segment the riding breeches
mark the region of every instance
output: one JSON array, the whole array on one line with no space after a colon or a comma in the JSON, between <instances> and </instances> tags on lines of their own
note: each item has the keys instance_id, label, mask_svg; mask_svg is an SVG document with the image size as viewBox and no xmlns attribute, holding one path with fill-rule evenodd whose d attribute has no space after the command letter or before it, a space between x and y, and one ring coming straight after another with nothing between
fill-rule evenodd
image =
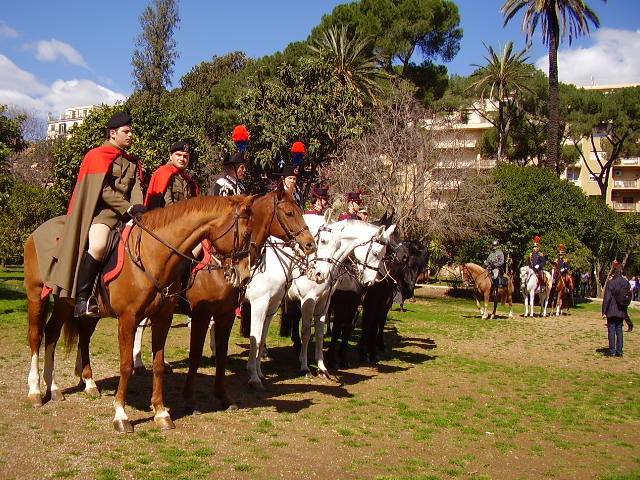
<instances>
[{"instance_id":1,"label":"riding breeches","mask_svg":"<svg viewBox=\"0 0 640 480\"><path fill-rule=\"evenodd\" d=\"M99 223L93 223L89 230L89 241L88 252L96 261L101 261L105 253L111 228L107 225Z\"/></svg>"}]
</instances>

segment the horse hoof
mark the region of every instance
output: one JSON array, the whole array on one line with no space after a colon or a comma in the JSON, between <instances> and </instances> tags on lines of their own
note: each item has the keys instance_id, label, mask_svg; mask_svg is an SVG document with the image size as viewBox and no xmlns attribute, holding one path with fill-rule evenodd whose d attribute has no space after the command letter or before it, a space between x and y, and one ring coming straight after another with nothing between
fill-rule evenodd
<instances>
[{"instance_id":1,"label":"horse hoof","mask_svg":"<svg viewBox=\"0 0 640 480\"><path fill-rule=\"evenodd\" d=\"M154 417L154 421L157 427L161 430L166 430L175 429L175 425L174 423L169 416L164 416L160 417Z\"/></svg>"},{"instance_id":2,"label":"horse hoof","mask_svg":"<svg viewBox=\"0 0 640 480\"><path fill-rule=\"evenodd\" d=\"M118 419L113 421L113 425L114 429L117 433L133 433L134 431L133 425L131 423L128 419Z\"/></svg>"},{"instance_id":3,"label":"horse hoof","mask_svg":"<svg viewBox=\"0 0 640 480\"><path fill-rule=\"evenodd\" d=\"M312 379L313 377L312 373L308 370L301 370L299 375L307 379Z\"/></svg>"},{"instance_id":4,"label":"horse hoof","mask_svg":"<svg viewBox=\"0 0 640 480\"><path fill-rule=\"evenodd\" d=\"M238 405L234 403L230 403L226 408L225 412L231 412L236 411L240 408L239 407Z\"/></svg>"},{"instance_id":5,"label":"horse hoof","mask_svg":"<svg viewBox=\"0 0 640 480\"><path fill-rule=\"evenodd\" d=\"M101 397L100 391L95 387L92 387L85 390L85 394L90 398L96 399Z\"/></svg>"},{"instance_id":6,"label":"horse hoof","mask_svg":"<svg viewBox=\"0 0 640 480\"><path fill-rule=\"evenodd\" d=\"M43 405L42 398L40 393L35 393L27 395L28 400L34 408L35 407L40 407Z\"/></svg>"},{"instance_id":7,"label":"horse hoof","mask_svg":"<svg viewBox=\"0 0 640 480\"><path fill-rule=\"evenodd\" d=\"M53 401L64 401L65 399L65 397L63 393L59 390L52 390L50 393L50 399Z\"/></svg>"},{"instance_id":8,"label":"horse hoof","mask_svg":"<svg viewBox=\"0 0 640 480\"><path fill-rule=\"evenodd\" d=\"M134 367L133 373L135 374L133 375L144 375L148 373L148 371L145 366L137 366L139 367Z\"/></svg>"},{"instance_id":9,"label":"horse hoof","mask_svg":"<svg viewBox=\"0 0 640 480\"><path fill-rule=\"evenodd\" d=\"M255 390L265 390L265 388L261 381L258 379L252 379L248 381L250 387Z\"/></svg>"}]
</instances>

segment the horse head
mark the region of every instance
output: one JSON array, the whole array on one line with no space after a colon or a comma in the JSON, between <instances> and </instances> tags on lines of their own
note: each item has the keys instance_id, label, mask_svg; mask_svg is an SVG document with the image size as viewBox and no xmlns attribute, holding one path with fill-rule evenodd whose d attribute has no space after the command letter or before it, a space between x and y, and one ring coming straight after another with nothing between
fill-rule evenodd
<instances>
[{"instance_id":1,"label":"horse head","mask_svg":"<svg viewBox=\"0 0 640 480\"><path fill-rule=\"evenodd\" d=\"M285 241L294 242L301 248L305 255L309 255L316 251L316 244L303 217L303 212L290 194L279 187L277 190L267 195L273 197L273 207L272 220L270 224L269 234Z\"/></svg>"},{"instance_id":2,"label":"horse head","mask_svg":"<svg viewBox=\"0 0 640 480\"><path fill-rule=\"evenodd\" d=\"M359 282L366 287L373 285L378 278L383 259L386 252L386 247L394 234L396 228L395 224L388 227L380 226L369 239L355 246L353 250L353 256L359 275ZM377 228L373 225L362 222L368 229Z\"/></svg>"},{"instance_id":3,"label":"horse head","mask_svg":"<svg viewBox=\"0 0 640 480\"><path fill-rule=\"evenodd\" d=\"M311 226L316 232L315 238L316 250L315 254L311 257L307 271L307 277L311 280L320 283L324 282L330 275L334 259L341 245L340 229L343 225L337 224L327 225L324 220L316 215L308 215L304 218L311 223L321 219L320 225Z\"/></svg>"},{"instance_id":4,"label":"horse head","mask_svg":"<svg viewBox=\"0 0 640 480\"><path fill-rule=\"evenodd\" d=\"M401 275L399 275L398 282L403 299L407 299L413 297L413 295L418 276L425 269L428 255L428 250L423 248L415 242L410 241L401 243L401 247L407 248L407 257L405 261L405 266L401 271Z\"/></svg>"}]
</instances>

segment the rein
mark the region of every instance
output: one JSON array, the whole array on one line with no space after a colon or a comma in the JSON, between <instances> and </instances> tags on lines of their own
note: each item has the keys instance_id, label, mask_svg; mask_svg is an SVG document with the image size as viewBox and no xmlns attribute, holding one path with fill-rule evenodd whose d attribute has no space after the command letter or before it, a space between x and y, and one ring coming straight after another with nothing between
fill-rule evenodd
<instances>
[{"instance_id":1,"label":"rein","mask_svg":"<svg viewBox=\"0 0 640 480\"><path fill-rule=\"evenodd\" d=\"M158 293L164 298L168 298L177 296L191 288L195 279L193 272L193 267L201 262L191 255L185 254L159 236L140 221L137 217L133 216L132 221L140 229L135 244L135 248L136 252L135 256L130 247L129 240L125 246L125 249L133 263L141 270L154 286ZM140 254L141 248L141 239L142 231L145 232L172 252L182 258L189 262L190 270L190 276L185 288L171 294L171 289L175 282L163 287L152 274L148 272L144 265ZM225 254L213 252L210 259L218 264L216 265L209 263L206 268L210 271L224 268L223 261L227 259L232 259L232 269L239 260L250 255L250 237L245 240L242 250L240 250L240 243L239 220L251 218L248 214L239 214L239 208L236 204L233 221L225 231L217 237L209 240L212 243L224 237L234 228L234 232L233 249L231 253Z\"/></svg>"}]
</instances>

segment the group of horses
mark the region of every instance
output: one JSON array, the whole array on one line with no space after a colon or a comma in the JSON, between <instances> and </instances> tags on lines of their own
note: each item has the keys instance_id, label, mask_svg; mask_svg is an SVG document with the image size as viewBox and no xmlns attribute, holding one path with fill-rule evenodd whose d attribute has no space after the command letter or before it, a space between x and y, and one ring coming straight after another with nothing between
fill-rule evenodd
<instances>
[{"instance_id":1,"label":"group of horses","mask_svg":"<svg viewBox=\"0 0 640 480\"><path fill-rule=\"evenodd\" d=\"M151 401L156 425L163 430L175 427L164 401L165 344L179 295L185 297L190 306L191 320L188 375L183 389L184 407L187 412L196 412L194 382L200 365L207 329L214 329L216 373L213 394L224 409L236 407L225 389L225 373L229 339L237 308L243 298L251 304L248 365L249 386L263 388L264 376L261 367L270 321L283 301L300 303L302 335L298 337L300 369L304 375L311 375L307 357L312 325L315 321L315 356L318 376L331 377L323 357L325 325L330 305L334 308L334 331L340 330L342 322L353 324L353 319L340 316L336 296L345 291L357 298L356 306L363 298L363 333L359 350L362 357L375 361L378 349L383 348L381 332L395 294L399 291L405 299L412 295L417 276L425 262L425 252L411 242L402 242L393 225L375 225L357 220L331 221L330 216L304 215L292 198L281 187L263 196L197 197L146 213L135 220L129 236L123 240L125 256L121 272L108 286L108 300L100 299L101 315L117 317L120 366L120 377L114 401L114 429L118 432L133 432L133 426L125 411L128 384L134 370L133 354L136 329L147 318L152 328L153 386ZM51 314L47 319L47 298L42 295L44 283L33 233L27 240L24 252L31 366L28 378L28 399L36 406L42 405L43 397L40 388L39 351L44 336L44 359L43 378L46 386L45 399L62 400L64 396L55 380L55 349L63 328L67 347L77 346L76 372L89 396L100 396L91 368L89 347L98 319L73 317L73 300L55 297ZM198 261L190 257L193 248L207 240L214 250L210 261L202 270L189 272Z\"/></svg>"},{"instance_id":2,"label":"group of horses","mask_svg":"<svg viewBox=\"0 0 640 480\"><path fill-rule=\"evenodd\" d=\"M568 273L564 274L560 272L542 270L540 279L535 270L528 266L521 266L519 274L520 290L524 298L525 311L524 316L534 317L535 294L539 296L540 316L547 317L547 308L555 309L555 315L560 316L573 302L575 283L573 276ZM509 304L509 318L513 317L514 274L508 271L506 285L498 288L494 287L489 271L485 268L475 263L463 263L460 267L460 273L464 283L473 288L476 304L483 319L495 318L498 301ZM493 312L489 313L489 304L493 299Z\"/></svg>"}]
</instances>

